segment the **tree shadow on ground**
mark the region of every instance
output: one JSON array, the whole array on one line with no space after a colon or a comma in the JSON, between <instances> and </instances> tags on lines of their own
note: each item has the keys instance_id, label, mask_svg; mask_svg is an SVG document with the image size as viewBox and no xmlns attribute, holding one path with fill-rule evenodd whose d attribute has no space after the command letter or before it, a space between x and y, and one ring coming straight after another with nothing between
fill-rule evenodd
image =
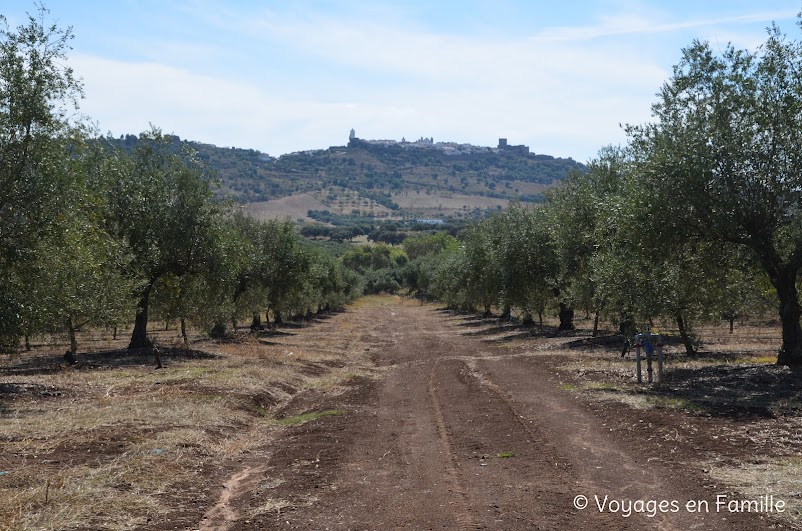
<instances>
[{"instance_id":1,"label":"tree shadow on ground","mask_svg":"<svg viewBox=\"0 0 802 531\"><path fill-rule=\"evenodd\" d=\"M464 327L468 327L475 328L487 326L489 322L480 318L466 319L468 318L461 318L454 321L457 326Z\"/></svg>"},{"instance_id":2,"label":"tree shadow on ground","mask_svg":"<svg viewBox=\"0 0 802 531\"><path fill-rule=\"evenodd\" d=\"M535 337L552 338L565 337L587 336L588 331L579 329L567 330L560 330L557 326L536 324L531 326L530 336Z\"/></svg>"},{"instance_id":3,"label":"tree shadow on ground","mask_svg":"<svg viewBox=\"0 0 802 531\"><path fill-rule=\"evenodd\" d=\"M620 351L623 345L624 338L619 334L601 334L594 337L582 337L566 342L564 347L570 349L580 349L585 350L589 349L598 350L616 350Z\"/></svg>"},{"instance_id":4,"label":"tree shadow on ground","mask_svg":"<svg viewBox=\"0 0 802 531\"><path fill-rule=\"evenodd\" d=\"M239 328L237 333L242 332L247 334L252 333L256 334L257 338L288 336L293 336L297 334L283 330L281 329L298 330L324 323L336 315L342 313L348 313L347 309L340 310L330 310L317 313L309 317L299 317L284 321L278 324L274 323L261 325L260 327L252 328L249 326ZM273 344L265 341L259 341L265 344Z\"/></svg>"},{"instance_id":5,"label":"tree shadow on ground","mask_svg":"<svg viewBox=\"0 0 802 531\"><path fill-rule=\"evenodd\" d=\"M565 347L571 349L616 350L620 351L624 344L624 337L620 334L601 333L595 337L581 337L565 343ZM683 345L682 340L679 336L667 335L661 335L660 337L663 341L663 345L672 346ZM631 344L633 338L628 338Z\"/></svg>"},{"instance_id":6,"label":"tree shadow on ground","mask_svg":"<svg viewBox=\"0 0 802 531\"><path fill-rule=\"evenodd\" d=\"M257 330L256 333L256 337L260 339L262 338L277 337L285 337L296 336L296 333L281 331L283 330Z\"/></svg>"},{"instance_id":7,"label":"tree shadow on ground","mask_svg":"<svg viewBox=\"0 0 802 531\"><path fill-rule=\"evenodd\" d=\"M753 364L745 364L741 366L721 365L693 368L677 368L666 372L664 383L653 389L651 394L669 399L687 401L692 408L714 416L734 418L748 418L752 417L773 418L779 416L802 414L802 378L799 372L775 365Z\"/></svg>"},{"instance_id":8,"label":"tree shadow on ground","mask_svg":"<svg viewBox=\"0 0 802 531\"><path fill-rule=\"evenodd\" d=\"M302 317L290 320L285 320L278 324L275 324L276 328L297 329L302 329L317 324L323 323L332 318L335 313L344 313L344 311L322 313L314 315L310 317Z\"/></svg>"},{"instance_id":9,"label":"tree shadow on ground","mask_svg":"<svg viewBox=\"0 0 802 531\"><path fill-rule=\"evenodd\" d=\"M522 325L512 324L505 324L501 325L492 325L488 327L462 332L461 335L476 337L505 335L511 332L524 331L528 337L531 335L528 328ZM481 323L481 325L487 325L490 323ZM461 324L458 326L465 326Z\"/></svg>"},{"instance_id":10,"label":"tree shadow on ground","mask_svg":"<svg viewBox=\"0 0 802 531\"><path fill-rule=\"evenodd\" d=\"M279 328L290 329L302 329L308 327L309 323L305 322L291 321L283 321L283 322L275 325L277 330Z\"/></svg>"},{"instance_id":11,"label":"tree shadow on ground","mask_svg":"<svg viewBox=\"0 0 802 531\"><path fill-rule=\"evenodd\" d=\"M585 330L559 330L556 326L533 323L524 323L520 321L503 319L498 316L485 316L474 313L467 314L463 312L446 309L437 309L439 313L455 317L456 326L475 330L461 332L462 335L480 337L487 341L500 342L506 342L521 339L536 337L552 338L588 335ZM578 338L577 342L582 341ZM490 336L498 336L494 338Z\"/></svg>"},{"instance_id":12,"label":"tree shadow on ground","mask_svg":"<svg viewBox=\"0 0 802 531\"><path fill-rule=\"evenodd\" d=\"M124 367L148 365L156 366L156 350L151 348L129 350L125 349L111 350L77 354L76 362L71 364L66 361L64 356L57 355L25 356L12 361L9 365L0 368L0 375L31 375L52 374L68 370L95 370ZM159 346L158 353L162 366L180 360L218 359L220 356L206 352L182 347L163 347Z\"/></svg>"},{"instance_id":13,"label":"tree shadow on ground","mask_svg":"<svg viewBox=\"0 0 802 531\"><path fill-rule=\"evenodd\" d=\"M775 365L745 364L740 366L722 365L667 370L663 382L652 387L642 386L622 386L613 384L587 389L591 393L648 398L653 399L656 406L682 410L704 416L742 420L769 419L802 416L802 380L800 372Z\"/></svg>"}]
</instances>

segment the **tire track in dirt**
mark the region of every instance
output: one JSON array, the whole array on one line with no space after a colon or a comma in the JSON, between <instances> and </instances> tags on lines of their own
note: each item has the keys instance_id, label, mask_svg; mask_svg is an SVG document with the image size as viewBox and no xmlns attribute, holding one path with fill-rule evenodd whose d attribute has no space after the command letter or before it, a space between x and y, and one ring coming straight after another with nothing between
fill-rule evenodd
<instances>
[{"instance_id":1,"label":"tire track in dirt","mask_svg":"<svg viewBox=\"0 0 802 531\"><path fill-rule=\"evenodd\" d=\"M523 530L586 529L590 530L673 529L725 529L729 531L759 528L759 523L750 515L662 515L652 518L634 512L631 516L595 510L593 494L608 495L620 500L659 499L701 499L706 495L698 472L687 466L675 471L650 461L648 440L624 447L619 437L559 386L557 373L548 365L552 355L526 355L483 341L455 319L446 319L430 308L395 303L387 307L349 316L359 323L370 323L359 336L384 377L355 387L351 398L319 395L320 403L305 405L322 409L344 407L353 413L319 420L286 432L271 444L267 474L283 480L269 495L290 502L279 514L247 523L239 521L230 529L484 529ZM571 501L578 494L587 495L591 503L584 511L575 509ZM539 350L535 338L531 351Z\"/></svg>"},{"instance_id":2,"label":"tire track in dirt","mask_svg":"<svg viewBox=\"0 0 802 531\"><path fill-rule=\"evenodd\" d=\"M603 492L604 489L586 478L586 470L589 465L585 460L579 461L567 450L568 446L550 433L546 433L538 419L539 415L524 415L520 406L516 404L510 393L500 386L486 373L482 373L478 368L479 364L488 365L486 358L475 358L470 360L464 360L468 376L476 381L476 385L483 387L493 397L486 400L498 402L498 410L506 409L509 424L515 423L528 435L533 447L538 449L541 463L554 462L554 469L563 472L557 477L551 476L549 495L544 506L538 509L544 513L560 514L569 506L574 495L591 492ZM603 520L605 529L639 529L654 527L660 529L692 529L688 522L679 527L675 527L662 515L650 518L638 514L622 519L609 514L593 515L586 513L576 512L570 515L564 514L554 524L572 528L581 528L597 525ZM644 492L644 479L636 480L623 485L622 489L632 497L633 493ZM619 478L636 476L642 472L627 463L618 463ZM544 478L549 477L552 471L543 469L537 475ZM617 460L620 456L607 454L608 462ZM538 414L543 412L544 402L538 404ZM647 482L650 489L656 487L651 482ZM502 360L504 358L495 358L490 362Z\"/></svg>"},{"instance_id":3,"label":"tire track in dirt","mask_svg":"<svg viewBox=\"0 0 802 531\"><path fill-rule=\"evenodd\" d=\"M465 478L472 511L479 526L484 529L538 529L587 528L588 524L583 514L565 510L570 506L570 493L577 489L572 481L572 463L564 458L536 427L525 426L519 415L496 393L480 383L467 361L454 359L439 364L441 368L438 379L449 399L443 406L443 415L447 424L457 461ZM619 529L615 520L606 516L605 529Z\"/></svg>"},{"instance_id":4,"label":"tire track in dirt","mask_svg":"<svg viewBox=\"0 0 802 531\"><path fill-rule=\"evenodd\" d=\"M628 448L620 445L609 429L597 427L598 420L590 413L577 407L559 390L552 385L531 386L522 381L520 374L528 374L534 379L545 381L552 377L549 370L538 364L534 358L511 357L507 359L476 360L475 369L478 381L498 395L519 418L535 420L546 438L554 444L563 458L572 462L576 483L573 492L591 497L591 504L583 513L593 515L594 519L610 514L599 514L594 504L593 495L620 500L676 500L683 504L690 499L708 499L711 493L698 489L699 483L681 486L676 483L675 471L667 470L659 463L651 461L652 454L640 448ZM618 515L615 522L620 529L640 529L646 527L664 530L710 529L745 530L755 529L757 525L751 515L731 514L724 516L713 513L691 513L682 510L675 512L658 513L652 517L636 514L626 518Z\"/></svg>"},{"instance_id":5,"label":"tire track in dirt","mask_svg":"<svg viewBox=\"0 0 802 531\"><path fill-rule=\"evenodd\" d=\"M437 396L437 387L436 380L438 365L438 361L434 361L432 365L428 381L428 394L437 429L438 436L443 452L447 459L446 469L447 473L447 480L451 486L451 491L458 497L453 503L456 510L455 518L458 524L464 529L475 528L473 518L469 511L470 503L467 493L463 487L457 467L457 460L450 443L448 429L444 418L440 401Z\"/></svg>"}]
</instances>

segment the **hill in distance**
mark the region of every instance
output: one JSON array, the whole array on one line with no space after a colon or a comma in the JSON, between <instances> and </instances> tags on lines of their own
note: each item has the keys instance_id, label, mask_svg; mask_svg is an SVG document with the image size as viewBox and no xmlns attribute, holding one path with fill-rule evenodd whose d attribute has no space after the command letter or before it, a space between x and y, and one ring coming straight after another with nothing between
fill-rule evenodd
<instances>
[{"instance_id":1,"label":"hill in distance","mask_svg":"<svg viewBox=\"0 0 802 531\"><path fill-rule=\"evenodd\" d=\"M495 148L421 139L414 142L386 140L360 140L352 133L348 145L294 153L275 158L253 149L227 148L173 137L178 149L183 142L196 150L202 160L217 172L222 184L222 192L245 206L247 211L259 218L289 218L295 221L317 220L336 224L344 218L373 220L380 219L428 218L458 220L480 216L489 210L502 208L512 200L527 202L543 201L542 191L560 181L571 171L584 171L584 166L573 160L532 153L524 146L508 146L503 138ZM129 149L139 141L133 134L113 141Z\"/></svg>"}]
</instances>

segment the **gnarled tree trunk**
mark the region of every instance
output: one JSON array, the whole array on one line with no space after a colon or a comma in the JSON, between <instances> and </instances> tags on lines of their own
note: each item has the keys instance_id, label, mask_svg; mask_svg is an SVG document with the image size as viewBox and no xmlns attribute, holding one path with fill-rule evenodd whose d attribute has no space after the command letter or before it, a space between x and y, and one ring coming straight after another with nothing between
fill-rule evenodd
<instances>
[{"instance_id":1,"label":"gnarled tree trunk","mask_svg":"<svg viewBox=\"0 0 802 531\"><path fill-rule=\"evenodd\" d=\"M140 301L135 319L134 327L128 349L151 348L152 344L147 335L148 316L149 298L156 279L153 279L144 290Z\"/></svg>"},{"instance_id":2,"label":"gnarled tree trunk","mask_svg":"<svg viewBox=\"0 0 802 531\"><path fill-rule=\"evenodd\" d=\"M562 302L560 302L559 307L559 325L558 330L563 331L572 330L576 329L573 323L574 316L574 312L573 308L570 308Z\"/></svg>"},{"instance_id":3,"label":"gnarled tree trunk","mask_svg":"<svg viewBox=\"0 0 802 531\"><path fill-rule=\"evenodd\" d=\"M502 309L502 314L501 312L500 318L504 320L509 320L511 313L511 309L509 305L510 304L505 303Z\"/></svg>"},{"instance_id":4,"label":"gnarled tree trunk","mask_svg":"<svg viewBox=\"0 0 802 531\"><path fill-rule=\"evenodd\" d=\"M697 353L689 336L687 330L686 324L683 317L681 313L676 313L676 321L679 331L682 342L686 350L686 354L689 356L695 356Z\"/></svg>"},{"instance_id":5,"label":"gnarled tree trunk","mask_svg":"<svg viewBox=\"0 0 802 531\"><path fill-rule=\"evenodd\" d=\"M782 328L782 346L777 361L778 365L798 366L802 365L802 328L799 323L802 315L802 308L799 303L796 285L797 269L787 268L771 279L779 299L779 312Z\"/></svg>"}]
</instances>

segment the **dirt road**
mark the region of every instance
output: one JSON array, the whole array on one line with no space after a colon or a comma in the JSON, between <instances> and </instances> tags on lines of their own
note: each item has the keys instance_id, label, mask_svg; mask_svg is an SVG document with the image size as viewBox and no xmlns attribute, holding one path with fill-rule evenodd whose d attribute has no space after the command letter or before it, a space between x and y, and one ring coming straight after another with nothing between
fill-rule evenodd
<instances>
[{"instance_id":1,"label":"dirt road","mask_svg":"<svg viewBox=\"0 0 802 531\"><path fill-rule=\"evenodd\" d=\"M387 298L387 305L368 311L350 311L334 318L355 320L353 341L365 345L379 369L380 378L355 378L348 392L334 396L321 392L300 393L286 409L286 415L325 410L333 413L287 430L269 444L269 461L245 463L224 489L227 519L220 510L205 519L204 529L352 529L357 530L426 529L765 529L777 524L763 514L734 513L715 503L726 490L712 486L704 471L694 466L692 454L656 455L651 442L623 436L561 386L547 339L531 339L523 346L496 335L489 341L479 320ZM246 520L234 515L249 514L249 507L264 506L267 499L276 508Z\"/></svg>"}]
</instances>

